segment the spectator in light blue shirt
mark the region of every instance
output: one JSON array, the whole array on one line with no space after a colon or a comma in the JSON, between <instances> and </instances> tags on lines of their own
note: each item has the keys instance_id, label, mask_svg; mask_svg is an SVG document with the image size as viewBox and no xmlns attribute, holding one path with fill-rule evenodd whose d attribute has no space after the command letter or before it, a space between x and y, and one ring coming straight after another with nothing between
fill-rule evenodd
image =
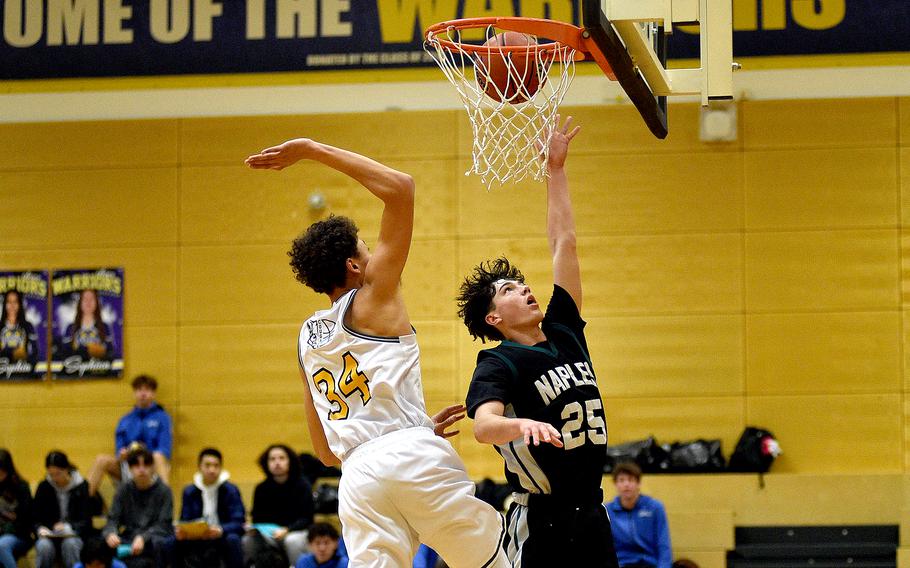
<instances>
[{"instance_id":1,"label":"spectator in light blue shirt","mask_svg":"<svg viewBox=\"0 0 910 568\"><path fill-rule=\"evenodd\" d=\"M618 497L605 505L609 513L617 558L621 568L672 568L672 557L669 527L664 507L660 501L646 495L642 495L640 486L642 471L635 463L620 463L614 469L612 474Z\"/></svg>"}]
</instances>

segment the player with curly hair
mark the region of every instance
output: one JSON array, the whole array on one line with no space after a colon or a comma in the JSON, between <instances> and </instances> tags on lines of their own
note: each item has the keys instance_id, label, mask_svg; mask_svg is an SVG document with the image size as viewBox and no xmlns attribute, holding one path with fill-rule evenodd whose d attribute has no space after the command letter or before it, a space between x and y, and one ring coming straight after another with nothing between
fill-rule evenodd
<instances>
[{"instance_id":1,"label":"player with curly hair","mask_svg":"<svg viewBox=\"0 0 910 568\"><path fill-rule=\"evenodd\" d=\"M245 161L251 168L280 170L304 159L320 162L355 179L384 204L376 248L371 253L348 218L332 217L314 224L291 246L291 265L299 281L317 292L326 294L333 305L307 319L300 332L298 346L308 428L316 453L325 465L344 464L344 473L339 488L339 514L352 568L409 567L421 541L437 550L453 568L509 567L501 545L506 533L502 515L476 497L459 456L444 438L455 433L445 429L463 416L460 404L443 410L432 419L427 415L422 390L417 339L401 295L400 280L409 252L413 227L415 185L411 177L363 156L301 137L264 150Z\"/></svg>"},{"instance_id":2,"label":"player with curly hair","mask_svg":"<svg viewBox=\"0 0 910 568\"><path fill-rule=\"evenodd\" d=\"M504 257L478 264L462 284L458 298L458 314L475 339L500 341L500 345L479 352L466 403L468 415L473 419L476 440L493 445L505 462L505 474L515 494L508 515L508 554L515 568L576 566L616 568L617 564L609 520L602 503L601 479L606 455L607 431L602 402L583 330L586 322L581 318L582 292L579 261L576 250L575 226L565 167L569 144L579 129L570 129L571 117L562 125L558 117L549 139L547 206L547 233L553 260L554 290L545 315L520 271Z\"/></svg>"}]
</instances>

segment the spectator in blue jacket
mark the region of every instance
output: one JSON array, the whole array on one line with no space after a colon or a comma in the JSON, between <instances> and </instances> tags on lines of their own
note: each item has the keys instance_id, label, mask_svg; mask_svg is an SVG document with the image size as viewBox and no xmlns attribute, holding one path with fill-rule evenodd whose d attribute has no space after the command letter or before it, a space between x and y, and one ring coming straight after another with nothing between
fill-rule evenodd
<instances>
[{"instance_id":1,"label":"spectator in blue jacket","mask_svg":"<svg viewBox=\"0 0 910 568\"><path fill-rule=\"evenodd\" d=\"M606 504L609 513L616 552L620 568L671 568L672 563L671 545L668 522L663 504L656 499L641 494L640 484L642 473L640 468L634 463L620 463L614 469L612 474L617 493L615 500Z\"/></svg>"},{"instance_id":2,"label":"spectator in blue jacket","mask_svg":"<svg viewBox=\"0 0 910 568\"><path fill-rule=\"evenodd\" d=\"M116 455L98 455L89 476L89 496L95 496L105 472L118 482L129 479L129 469L124 460L131 445L137 442L149 449L154 458L155 472L164 484L168 484L172 449L172 421L164 408L155 401L158 386L157 379L148 375L139 375L133 379L132 386L136 404L132 411L123 416L118 423L115 434Z\"/></svg>"},{"instance_id":3,"label":"spectator in blue jacket","mask_svg":"<svg viewBox=\"0 0 910 568\"><path fill-rule=\"evenodd\" d=\"M307 539L310 552L299 557L294 568L348 568L348 558L345 551L339 547L340 537L335 527L327 523L315 523L308 528Z\"/></svg>"},{"instance_id":4,"label":"spectator in blue jacket","mask_svg":"<svg viewBox=\"0 0 910 568\"><path fill-rule=\"evenodd\" d=\"M176 530L178 557L178 566L218 566L222 561L226 568L243 568L243 553L241 545L246 515L240 492L237 486L228 481L229 473L223 469L222 453L215 448L204 448L198 456L198 472L194 475L193 482L184 488L180 518L181 522L204 519L209 527L203 534L191 534L179 525Z\"/></svg>"}]
</instances>

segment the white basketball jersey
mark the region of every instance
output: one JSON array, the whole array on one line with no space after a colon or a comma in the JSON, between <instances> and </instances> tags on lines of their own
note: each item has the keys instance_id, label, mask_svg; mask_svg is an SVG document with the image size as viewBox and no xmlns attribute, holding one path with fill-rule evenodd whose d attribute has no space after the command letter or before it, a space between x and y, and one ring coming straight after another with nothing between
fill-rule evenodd
<instances>
[{"instance_id":1,"label":"white basketball jersey","mask_svg":"<svg viewBox=\"0 0 910 568\"><path fill-rule=\"evenodd\" d=\"M319 311L306 321L299 334L298 347L299 361L308 379L308 385L331 451L342 460L355 448L364 442L394 431L419 426L434 427L427 413L423 396L419 361L419 350L415 334L396 337L376 337L356 332L344 326L344 317L356 294L356 288L336 300L330 309Z\"/></svg>"}]
</instances>

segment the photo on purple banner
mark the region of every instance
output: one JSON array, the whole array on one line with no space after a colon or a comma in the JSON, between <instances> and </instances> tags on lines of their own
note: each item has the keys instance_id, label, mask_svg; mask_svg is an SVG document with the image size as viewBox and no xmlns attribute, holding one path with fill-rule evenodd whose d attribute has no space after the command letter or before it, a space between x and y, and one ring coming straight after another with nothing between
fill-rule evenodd
<instances>
[{"instance_id":1,"label":"photo on purple banner","mask_svg":"<svg viewBox=\"0 0 910 568\"><path fill-rule=\"evenodd\" d=\"M0 271L0 291L3 295L2 318L2 329L0 329L0 381L15 380L41 380L48 372L48 271Z\"/></svg>"},{"instance_id":2,"label":"photo on purple banner","mask_svg":"<svg viewBox=\"0 0 910 568\"><path fill-rule=\"evenodd\" d=\"M120 378L123 372L124 274L123 268L101 268L97 269L76 269L54 270L51 277L52 343L51 372L54 378L63 379L102 378Z\"/></svg>"}]
</instances>

